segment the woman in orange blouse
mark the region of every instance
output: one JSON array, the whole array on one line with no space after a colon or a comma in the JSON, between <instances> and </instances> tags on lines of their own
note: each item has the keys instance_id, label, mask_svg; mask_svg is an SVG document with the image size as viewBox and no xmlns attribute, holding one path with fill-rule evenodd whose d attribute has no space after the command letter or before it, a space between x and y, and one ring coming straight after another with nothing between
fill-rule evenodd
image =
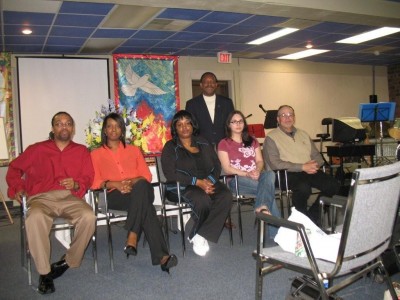
<instances>
[{"instance_id":1,"label":"woman in orange blouse","mask_svg":"<svg viewBox=\"0 0 400 300\"><path fill-rule=\"evenodd\" d=\"M169 269L177 265L177 257L173 254L169 254L165 239L153 205L154 199L154 190L151 184L151 173L139 148L134 146L125 144L125 137L126 129L124 119L119 115L114 112L105 117L102 128L101 139L102 146L95 150L91 153L95 176L92 188L96 189L101 188L105 188L108 190L107 195L108 204L109 208L119 210L126 210L128 213L124 228L128 231L128 236L124 250L127 256L132 255L137 255L137 242L143 230L146 237L150 248L153 265L160 264L163 271L169 272Z\"/></svg>"}]
</instances>

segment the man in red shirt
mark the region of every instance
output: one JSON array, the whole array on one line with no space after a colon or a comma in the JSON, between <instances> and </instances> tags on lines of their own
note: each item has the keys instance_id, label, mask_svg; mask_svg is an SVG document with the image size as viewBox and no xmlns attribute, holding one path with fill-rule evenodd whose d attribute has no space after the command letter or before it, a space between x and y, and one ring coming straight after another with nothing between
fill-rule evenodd
<instances>
[{"instance_id":1,"label":"man in red shirt","mask_svg":"<svg viewBox=\"0 0 400 300\"><path fill-rule=\"evenodd\" d=\"M26 231L29 248L37 269L40 275L39 280L38 293L47 294L55 291L53 280L61 275L70 267L79 267L87 245L94 232L96 218L91 208L82 198L93 181L94 173L89 151L82 145L73 142L72 137L74 133L74 120L67 112L59 112L51 119L52 128L50 134L50 139L30 146L18 157L10 163L6 178L8 185L8 194L10 198L14 198L20 202L22 201L22 196L26 194L28 210L26 221ZM58 217L66 218L75 228L75 233L69 249L60 261L50 265L50 245L49 236L53 220Z\"/></svg>"}]
</instances>

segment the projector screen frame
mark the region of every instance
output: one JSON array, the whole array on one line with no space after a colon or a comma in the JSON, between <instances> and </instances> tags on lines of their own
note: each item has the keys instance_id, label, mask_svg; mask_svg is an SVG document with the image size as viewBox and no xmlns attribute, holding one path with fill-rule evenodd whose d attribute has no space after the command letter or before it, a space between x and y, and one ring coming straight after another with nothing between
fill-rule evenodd
<instances>
[{"instance_id":1,"label":"projector screen frame","mask_svg":"<svg viewBox=\"0 0 400 300\"><path fill-rule=\"evenodd\" d=\"M51 116L60 111L65 111L71 114L75 122L75 134L73 140L78 143L85 144L85 130L90 120L95 116L95 112L100 110L102 104L106 104L111 95L110 76L110 59L106 57L82 57L16 56L17 67L18 109L19 138L17 144L21 153L30 145L46 139L51 129Z\"/></svg>"}]
</instances>

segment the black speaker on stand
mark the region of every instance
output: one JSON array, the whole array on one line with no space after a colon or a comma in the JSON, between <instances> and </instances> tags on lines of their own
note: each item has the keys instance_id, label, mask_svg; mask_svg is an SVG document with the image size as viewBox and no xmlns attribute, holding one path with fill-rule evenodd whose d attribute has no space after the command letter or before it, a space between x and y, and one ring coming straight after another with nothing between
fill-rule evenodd
<instances>
[{"instance_id":1,"label":"black speaker on stand","mask_svg":"<svg viewBox=\"0 0 400 300\"><path fill-rule=\"evenodd\" d=\"M371 103L377 103L378 102L377 99L377 95L369 95L370 104Z\"/></svg>"}]
</instances>

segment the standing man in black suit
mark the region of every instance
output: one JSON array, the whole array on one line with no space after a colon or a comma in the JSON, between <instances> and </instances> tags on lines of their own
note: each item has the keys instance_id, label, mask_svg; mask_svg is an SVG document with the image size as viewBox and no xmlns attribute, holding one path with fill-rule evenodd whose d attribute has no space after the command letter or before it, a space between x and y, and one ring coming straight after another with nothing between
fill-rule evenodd
<instances>
[{"instance_id":1,"label":"standing man in black suit","mask_svg":"<svg viewBox=\"0 0 400 300\"><path fill-rule=\"evenodd\" d=\"M220 140L225 139L225 123L229 114L234 110L233 100L217 94L215 92L218 86L218 81L216 75L211 72L206 72L201 76L200 83L200 87L202 90L202 94L187 101L186 106L186 110L192 114L198 123L199 134L205 138L216 148ZM226 220L225 225L226 228L233 228L237 227L233 223Z\"/></svg>"},{"instance_id":2,"label":"standing man in black suit","mask_svg":"<svg viewBox=\"0 0 400 300\"><path fill-rule=\"evenodd\" d=\"M202 90L202 94L186 102L186 110L190 112L194 116L198 123L199 129L199 134L206 138L211 143L215 146L218 145L219 141L225 137L225 123L229 113L235 109L231 99L217 94L215 92L218 86L216 75L210 72L206 72L201 77L200 82L200 86Z\"/></svg>"}]
</instances>

